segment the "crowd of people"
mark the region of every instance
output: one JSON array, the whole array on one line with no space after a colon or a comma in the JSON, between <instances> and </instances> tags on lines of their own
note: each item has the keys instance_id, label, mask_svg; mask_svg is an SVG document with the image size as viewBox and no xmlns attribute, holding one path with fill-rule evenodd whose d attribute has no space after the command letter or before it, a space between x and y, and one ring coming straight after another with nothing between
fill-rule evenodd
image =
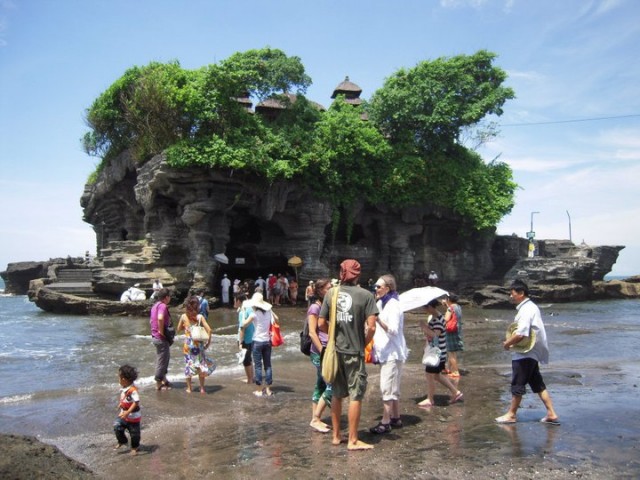
<instances>
[{"instance_id":1,"label":"crowd of people","mask_svg":"<svg viewBox=\"0 0 640 480\"><path fill-rule=\"evenodd\" d=\"M311 345L308 353L315 374L311 392L311 429L321 433L331 433L332 445L346 444L348 450L368 450L374 446L361 440L358 435L363 398L368 387L365 349L371 345L371 358L380 368L379 383L382 412L380 421L369 429L370 434L381 435L403 427L400 405L400 389L403 367L409 355L404 335L404 311L394 276L390 274L381 275L368 289L360 286L361 266L356 260L350 259L341 263L339 281L323 278L310 282L304 293L308 308L306 318ZM207 321L208 305L201 290L185 299L185 309L174 331L168 306L171 297L169 289L161 288L155 294L156 302L151 310L150 321L152 340L156 350L155 380L157 391L172 389L167 377L171 345L176 332L184 331L183 352L185 363L186 392L193 392L192 378L197 377L201 394L206 394L205 380L216 368L215 362L205 354L211 343L212 330ZM279 329L278 318L272 307L282 300L286 277L269 275L265 281L258 277L251 296L242 287L237 294L239 360L244 367L247 384L255 384L254 394L259 397L273 396L272 330ZM539 364L548 362L547 338L539 309L530 299L527 285L517 280L511 287L511 297L518 311L511 335L502 346L513 353L511 390L512 400L507 413L494 420L500 424L517 422L516 415L527 385L539 395L547 411L541 422L558 426L560 422L539 370ZM449 294L429 301L423 307L428 316L419 323L426 343L439 348L439 363L425 365L426 397L416 406L427 410L436 406L435 395L437 383L450 391L449 405L462 402L465 396L458 387L460 375L457 353L464 350L462 338L462 310L455 295ZM118 449L128 443L124 432L129 431L132 455L137 452L140 442L140 397L134 383L138 372L128 364L119 369L121 390L119 415L114 426ZM323 371L324 353L335 350L335 375L328 381ZM349 399L347 411L348 429L346 437L341 434L342 405L345 398ZM323 416L329 408L332 423L324 423Z\"/></svg>"}]
</instances>

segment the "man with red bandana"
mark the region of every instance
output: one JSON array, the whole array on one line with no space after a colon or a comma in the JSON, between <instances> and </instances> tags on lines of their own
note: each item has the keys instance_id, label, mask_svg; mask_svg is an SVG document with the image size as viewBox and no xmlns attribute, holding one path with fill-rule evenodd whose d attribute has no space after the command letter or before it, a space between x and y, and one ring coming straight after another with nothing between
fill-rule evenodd
<instances>
[{"instance_id":1,"label":"man with red bandana","mask_svg":"<svg viewBox=\"0 0 640 480\"><path fill-rule=\"evenodd\" d=\"M342 411L342 399L348 396L350 400L348 411L348 419L349 431L347 445L348 450L366 450L374 446L358 440L358 429L361 413L361 403L367 388L367 375L365 367L364 354L365 345L372 340L375 330L378 311L374 297L369 291L358 286L362 266L356 260L348 259L340 264L340 285L332 288L339 288L337 303L335 335L336 349L338 356L338 372L332 385L333 397L331 407L333 433L332 444L337 445L343 442L340 431L340 419ZM329 320L332 300L332 289L324 297L319 317L320 324Z\"/></svg>"}]
</instances>

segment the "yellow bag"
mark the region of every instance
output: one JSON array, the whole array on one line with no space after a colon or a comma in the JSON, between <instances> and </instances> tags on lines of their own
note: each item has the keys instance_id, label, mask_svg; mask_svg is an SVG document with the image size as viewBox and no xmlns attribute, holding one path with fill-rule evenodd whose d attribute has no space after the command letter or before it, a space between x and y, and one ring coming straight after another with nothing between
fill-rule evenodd
<instances>
[{"instance_id":1,"label":"yellow bag","mask_svg":"<svg viewBox=\"0 0 640 480\"><path fill-rule=\"evenodd\" d=\"M333 288L330 313L328 337L327 344L323 351L321 369L322 377L326 383L331 384L335 379L338 369L338 358L335 346L335 335L336 317L337 303L339 287L337 286Z\"/></svg>"}]
</instances>

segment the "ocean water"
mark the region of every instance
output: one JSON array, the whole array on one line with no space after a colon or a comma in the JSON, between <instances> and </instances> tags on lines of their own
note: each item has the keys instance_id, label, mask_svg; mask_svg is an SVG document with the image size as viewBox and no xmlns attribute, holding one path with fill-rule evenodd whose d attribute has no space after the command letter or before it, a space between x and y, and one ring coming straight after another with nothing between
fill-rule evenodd
<instances>
[{"instance_id":1,"label":"ocean water","mask_svg":"<svg viewBox=\"0 0 640 480\"><path fill-rule=\"evenodd\" d=\"M150 337L148 318L61 315L43 312L24 296L13 296L0 293L0 379L0 431L2 427L1 407L54 398L72 397L82 391L117 391L117 370L119 365L129 363L137 367L141 373L137 383L142 386L153 384L155 353ZM540 304L550 343L551 363L555 366L574 363L578 359L582 364L601 363L603 348L607 353L607 361L622 364L640 361L640 300L609 300L564 304ZM244 371L237 361L236 312L230 309L219 309L212 312L210 323L214 330L211 354L217 361L217 375L240 375ZM274 359L280 362L299 361L298 335L304 316L303 309L281 309L285 343L284 348L274 349ZM488 328L495 328L500 332L513 318L514 310L475 310L466 308L465 321L486 322ZM183 360L178 348L174 343L169 374L170 380L183 379ZM465 352L466 363L477 365L487 364L486 349L476 348ZM182 344L183 337L177 336L176 344Z\"/></svg>"},{"instance_id":2,"label":"ocean water","mask_svg":"<svg viewBox=\"0 0 640 480\"><path fill-rule=\"evenodd\" d=\"M56 444L64 444L80 457L82 445L112 441L110 430L117 404L117 368L127 362L137 367L141 375L137 382L144 396L145 426L168 422L187 405L200 405L199 395L182 404L183 391L156 394L153 387L155 351L150 339L148 318L74 316L45 313L24 297L0 294L0 433L20 433L37 436ZM542 407L534 395L526 396L517 433L521 437L507 456L551 455L564 462L580 464L586 458L599 465L617 465L640 470L635 460L640 420L637 392L640 376L640 300L611 300L563 304L540 304L551 348L550 364L543 367L543 374L564 424L551 444L537 429ZM483 310L464 307L465 351L462 355L463 376L460 385L465 391L465 402L458 425L468 455L488 445L505 445L504 432L491 422L509 402L510 356L500 348L500 340L514 316L514 310ZM225 388L242 383L243 367L237 363L236 312L230 309L216 309L209 316L214 332L211 353L219 366L207 383L210 394L202 403L231 417L238 411L244 416L252 407L253 396L224 397ZM279 308L285 345L273 350L275 384L281 393L270 408L286 410L308 402L314 374L308 360L298 351L298 336L304 317L304 308ZM405 318L405 335L411 351L409 361L418 372L423 342L415 315ZM409 384L402 404L410 419L425 415L412 404L425 393L422 376L403 375ZM469 386L494 370L500 377L498 390L481 400ZM179 336L172 349L169 378L184 388L183 361L179 346L183 342ZM298 421L290 419L277 436L284 442L299 435L308 418ZM299 371L305 375L304 384L280 383L287 372ZM365 410L377 407L378 398L377 385L370 385L374 400L368 400ZM410 441L422 428L407 429L404 433ZM473 406L482 410L480 424ZM247 421L242 415L233 421ZM557 431L545 429L549 436Z\"/></svg>"}]
</instances>

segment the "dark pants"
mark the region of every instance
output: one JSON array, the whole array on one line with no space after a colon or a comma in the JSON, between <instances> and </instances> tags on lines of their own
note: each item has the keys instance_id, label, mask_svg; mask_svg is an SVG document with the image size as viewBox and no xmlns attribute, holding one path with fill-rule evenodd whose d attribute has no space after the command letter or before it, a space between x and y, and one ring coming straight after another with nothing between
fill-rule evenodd
<instances>
[{"instance_id":1,"label":"dark pants","mask_svg":"<svg viewBox=\"0 0 640 480\"><path fill-rule=\"evenodd\" d=\"M122 445L127 445L128 441L124 431L128 431L131 439L131 448L135 449L139 448L141 435L140 434L140 422L129 422L118 417L113 426L114 430L118 443Z\"/></svg>"},{"instance_id":2,"label":"dark pants","mask_svg":"<svg viewBox=\"0 0 640 480\"><path fill-rule=\"evenodd\" d=\"M164 341L154 340L154 345L157 353L154 379L158 382L166 381L166 375L167 375L170 358L170 346L168 342Z\"/></svg>"}]
</instances>

